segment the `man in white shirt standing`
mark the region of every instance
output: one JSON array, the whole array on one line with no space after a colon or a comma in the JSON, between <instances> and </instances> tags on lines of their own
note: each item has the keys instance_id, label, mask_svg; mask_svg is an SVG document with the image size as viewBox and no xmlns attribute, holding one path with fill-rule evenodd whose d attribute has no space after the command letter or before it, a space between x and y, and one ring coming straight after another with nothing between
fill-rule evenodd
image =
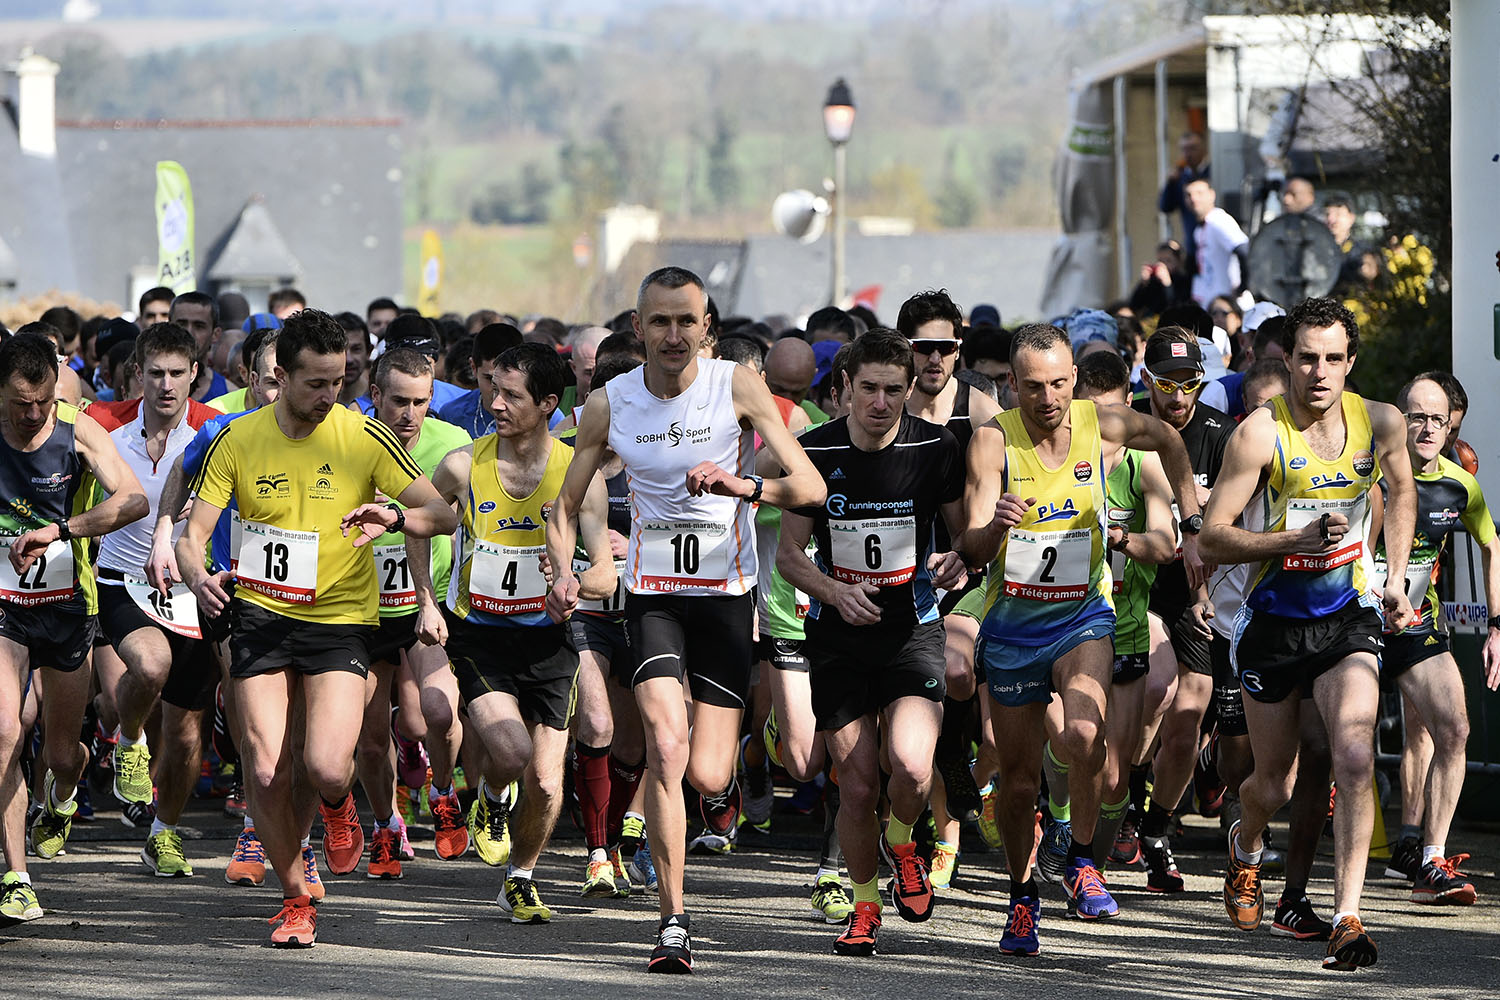
<instances>
[{"instance_id":1,"label":"man in white shirt standing","mask_svg":"<svg viewBox=\"0 0 1500 1000\"><path fill-rule=\"evenodd\" d=\"M1249 277L1248 257L1249 239L1229 213L1217 207L1215 192L1207 178L1197 178L1186 185L1185 194L1189 205L1199 222L1194 232L1198 273L1193 278L1192 297L1205 310L1214 298L1222 295L1237 299L1245 293Z\"/></svg>"}]
</instances>

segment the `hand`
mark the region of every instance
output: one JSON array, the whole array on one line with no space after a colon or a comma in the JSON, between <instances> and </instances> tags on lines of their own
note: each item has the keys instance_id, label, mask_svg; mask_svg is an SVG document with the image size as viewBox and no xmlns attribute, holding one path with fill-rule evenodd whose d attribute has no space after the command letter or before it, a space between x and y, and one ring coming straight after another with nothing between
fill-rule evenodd
<instances>
[{"instance_id":1,"label":"hand","mask_svg":"<svg viewBox=\"0 0 1500 1000\"><path fill-rule=\"evenodd\" d=\"M1172 277L1171 270L1165 264L1158 262L1154 268L1154 273L1159 283L1166 287L1172 286Z\"/></svg>"},{"instance_id":2,"label":"hand","mask_svg":"<svg viewBox=\"0 0 1500 1000\"><path fill-rule=\"evenodd\" d=\"M1037 503L1034 497L1023 499L1014 494L1006 493L996 502L990 528L1003 532L1020 523L1028 510Z\"/></svg>"},{"instance_id":3,"label":"hand","mask_svg":"<svg viewBox=\"0 0 1500 1000\"><path fill-rule=\"evenodd\" d=\"M554 583L551 560L545 550L538 557L539 568L546 582L549 587Z\"/></svg>"},{"instance_id":4,"label":"hand","mask_svg":"<svg viewBox=\"0 0 1500 1000\"><path fill-rule=\"evenodd\" d=\"M876 625L881 619L881 610L871 599L880 591L877 586L866 581L857 583L847 584L838 584L838 591L833 600L829 602L839 613L846 623L853 625Z\"/></svg>"},{"instance_id":5,"label":"hand","mask_svg":"<svg viewBox=\"0 0 1500 1000\"><path fill-rule=\"evenodd\" d=\"M1490 628L1482 649L1482 660L1486 677L1486 684L1489 690L1493 691L1500 687L1500 629Z\"/></svg>"},{"instance_id":6,"label":"hand","mask_svg":"<svg viewBox=\"0 0 1500 1000\"><path fill-rule=\"evenodd\" d=\"M1189 609L1193 620L1193 630L1204 639L1212 639L1213 631L1208 622L1216 617L1212 603L1206 600L1194 603Z\"/></svg>"},{"instance_id":7,"label":"hand","mask_svg":"<svg viewBox=\"0 0 1500 1000\"><path fill-rule=\"evenodd\" d=\"M1206 584L1218 566L1204 562L1199 551L1199 536L1184 533L1182 537L1182 560L1190 588L1195 589Z\"/></svg>"},{"instance_id":8,"label":"hand","mask_svg":"<svg viewBox=\"0 0 1500 1000\"><path fill-rule=\"evenodd\" d=\"M59 538L60 530L56 524L49 524L39 528L29 530L15 539L10 548L9 555L10 563L17 574L24 574L36 559L44 553L51 543Z\"/></svg>"},{"instance_id":9,"label":"hand","mask_svg":"<svg viewBox=\"0 0 1500 1000\"><path fill-rule=\"evenodd\" d=\"M722 496L748 498L754 491L754 484L746 478L727 472L711 462L704 461L688 472L686 479L688 492L693 496L700 496L706 493Z\"/></svg>"},{"instance_id":10,"label":"hand","mask_svg":"<svg viewBox=\"0 0 1500 1000\"><path fill-rule=\"evenodd\" d=\"M1300 545L1297 551L1301 553L1314 554L1335 550L1349 530L1348 518L1343 513L1328 513L1304 526L1298 534Z\"/></svg>"},{"instance_id":11,"label":"hand","mask_svg":"<svg viewBox=\"0 0 1500 1000\"><path fill-rule=\"evenodd\" d=\"M618 532L611 529L608 533L612 558L617 559L624 559L628 554L629 541L627 537Z\"/></svg>"},{"instance_id":12,"label":"hand","mask_svg":"<svg viewBox=\"0 0 1500 1000\"><path fill-rule=\"evenodd\" d=\"M435 604L428 605L419 603L415 632L422 643L429 646L445 644L448 636L448 629L446 621L440 610Z\"/></svg>"},{"instance_id":13,"label":"hand","mask_svg":"<svg viewBox=\"0 0 1500 1000\"><path fill-rule=\"evenodd\" d=\"M221 571L217 573L203 575L195 586L190 587L198 601L201 608L211 617L218 617L226 609L230 600L229 587L234 575L228 571Z\"/></svg>"},{"instance_id":14,"label":"hand","mask_svg":"<svg viewBox=\"0 0 1500 1000\"><path fill-rule=\"evenodd\" d=\"M928 557L927 566L932 578L933 588L948 590L961 589L967 582L967 568L962 557L958 553L950 551L945 553L933 553Z\"/></svg>"},{"instance_id":15,"label":"hand","mask_svg":"<svg viewBox=\"0 0 1500 1000\"><path fill-rule=\"evenodd\" d=\"M1123 529L1117 525L1112 524L1107 527L1106 534L1106 549L1112 551L1121 551L1119 547L1120 541L1124 535Z\"/></svg>"},{"instance_id":16,"label":"hand","mask_svg":"<svg viewBox=\"0 0 1500 1000\"><path fill-rule=\"evenodd\" d=\"M1199 512L1206 510L1211 494L1211 489L1201 484L1195 483L1195 489Z\"/></svg>"},{"instance_id":17,"label":"hand","mask_svg":"<svg viewBox=\"0 0 1500 1000\"><path fill-rule=\"evenodd\" d=\"M548 615L554 622L560 623L568 619L576 609L579 603L580 585L577 577L570 572L554 581L545 599L545 608Z\"/></svg>"},{"instance_id":18,"label":"hand","mask_svg":"<svg viewBox=\"0 0 1500 1000\"><path fill-rule=\"evenodd\" d=\"M339 525L345 538L349 537L352 530L358 529L352 545L357 548L369 543L387 532L397 521L396 512L387 506L371 503L362 505L346 514Z\"/></svg>"},{"instance_id":19,"label":"hand","mask_svg":"<svg viewBox=\"0 0 1500 1000\"><path fill-rule=\"evenodd\" d=\"M180 574L175 555L175 549L168 537L159 542L155 538L145 568L147 579L155 589L165 596L170 591L172 584L181 580Z\"/></svg>"},{"instance_id":20,"label":"hand","mask_svg":"<svg viewBox=\"0 0 1500 1000\"><path fill-rule=\"evenodd\" d=\"M1395 633L1403 631L1414 622L1416 616L1403 586L1404 581L1398 581L1398 585L1386 584L1383 595L1383 605L1387 621Z\"/></svg>"}]
</instances>

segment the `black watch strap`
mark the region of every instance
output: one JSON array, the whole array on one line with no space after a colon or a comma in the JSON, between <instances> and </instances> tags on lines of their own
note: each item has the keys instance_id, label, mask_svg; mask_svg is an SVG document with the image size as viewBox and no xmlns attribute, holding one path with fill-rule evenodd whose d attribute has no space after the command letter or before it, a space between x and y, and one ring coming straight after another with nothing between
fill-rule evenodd
<instances>
[{"instance_id":1,"label":"black watch strap","mask_svg":"<svg viewBox=\"0 0 1500 1000\"><path fill-rule=\"evenodd\" d=\"M763 477L754 474L744 477L751 481L754 485L754 489L751 495L746 498L746 502L755 503L759 501L763 495L764 483Z\"/></svg>"},{"instance_id":2,"label":"black watch strap","mask_svg":"<svg viewBox=\"0 0 1500 1000\"><path fill-rule=\"evenodd\" d=\"M72 539L72 533L69 526L67 518L63 518L55 522L59 529L59 541L68 541Z\"/></svg>"},{"instance_id":3,"label":"black watch strap","mask_svg":"<svg viewBox=\"0 0 1500 1000\"><path fill-rule=\"evenodd\" d=\"M1486 625L1490 628L1500 629L1500 615L1494 615L1489 618Z\"/></svg>"},{"instance_id":4,"label":"black watch strap","mask_svg":"<svg viewBox=\"0 0 1500 1000\"><path fill-rule=\"evenodd\" d=\"M389 530L393 532L400 532L404 530L406 520L404 510L394 502L386 506L396 513L396 522Z\"/></svg>"}]
</instances>

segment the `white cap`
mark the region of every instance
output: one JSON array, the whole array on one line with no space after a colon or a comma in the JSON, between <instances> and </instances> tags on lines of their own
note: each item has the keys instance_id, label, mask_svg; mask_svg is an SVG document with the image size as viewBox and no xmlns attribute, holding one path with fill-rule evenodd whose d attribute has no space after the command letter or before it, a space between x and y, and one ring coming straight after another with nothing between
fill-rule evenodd
<instances>
[{"instance_id":1,"label":"white cap","mask_svg":"<svg viewBox=\"0 0 1500 1000\"><path fill-rule=\"evenodd\" d=\"M1286 316L1285 310L1273 302L1263 300L1257 302L1249 309L1244 312L1242 319L1242 328L1249 333L1254 333L1266 319L1276 316Z\"/></svg>"}]
</instances>

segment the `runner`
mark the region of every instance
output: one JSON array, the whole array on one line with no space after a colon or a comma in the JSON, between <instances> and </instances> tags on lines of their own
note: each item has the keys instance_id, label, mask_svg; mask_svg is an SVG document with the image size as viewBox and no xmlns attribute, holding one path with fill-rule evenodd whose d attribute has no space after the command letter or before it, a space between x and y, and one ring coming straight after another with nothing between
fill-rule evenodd
<instances>
[{"instance_id":1,"label":"runner","mask_svg":"<svg viewBox=\"0 0 1500 1000\"><path fill-rule=\"evenodd\" d=\"M115 796L125 804L151 804L156 792L156 813L141 859L156 876L192 876L176 824L199 776L203 711L212 704L219 673L211 648L228 624L200 616L195 598L181 585L161 595L141 574L150 554L152 532L164 481L196 431L218 411L188 398L196 375L196 345L192 335L172 322L149 326L136 340L136 360L142 379L143 397L126 402L93 404L88 413L109 431L116 448L143 487L153 515L103 536L97 560L101 628L125 665L114 696L119 721L112 763ZM162 746L154 778L144 728L160 698Z\"/></svg>"},{"instance_id":2,"label":"runner","mask_svg":"<svg viewBox=\"0 0 1500 1000\"><path fill-rule=\"evenodd\" d=\"M456 565L440 610L427 570L429 545L420 537L406 542L419 605L418 628L424 642L446 645L470 725L485 753L484 779L469 815L469 834L481 859L494 867L510 863L498 903L516 923L543 923L552 917L536 890L534 871L561 808L564 762L578 661L562 611L551 602L542 559L547 525L560 516L555 501L573 456L572 447L549 436L547 425L565 385L565 361L548 345L524 344L504 352L494 363L492 408L496 431L443 458L433 480L442 498L462 510ZM616 583L607 534L608 500L603 478L596 478L574 517L591 566L578 577L574 596L597 600L613 595ZM510 802L500 795L519 781L524 791L511 834Z\"/></svg>"},{"instance_id":3,"label":"runner","mask_svg":"<svg viewBox=\"0 0 1500 1000\"><path fill-rule=\"evenodd\" d=\"M43 916L28 870L24 840L28 798L20 767L23 712L29 671L39 668L46 694L41 709L45 740L38 763L44 766L42 807L30 829L30 845L39 858L53 858L63 849L79 806L74 795L88 757L78 739L89 694L90 672L82 667L92 644L98 607L87 540L118 529L144 516L149 508L143 490L105 432L93 419L55 398L58 366L55 342L38 334L17 334L0 344L0 483L7 505L0 513L0 532L8 540L9 558L0 563L0 718L6 720L0 731L0 843L8 867L0 887L0 919L11 923ZM98 483L110 497L85 511L93 481Z\"/></svg>"},{"instance_id":4,"label":"runner","mask_svg":"<svg viewBox=\"0 0 1500 1000\"><path fill-rule=\"evenodd\" d=\"M699 791L705 822L713 834L730 838L740 812L734 765L753 652L753 590L757 572L750 504L757 500L785 508L822 502L824 490L816 471L784 426L764 382L734 363L697 357L706 331L707 295L701 279L683 268L669 267L650 273L641 284L633 324L648 349L645 365L594 394L584 411L577 438L577 453L548 526L548 551L554 568L562 568L553 586L553 598L565 612L574 608L578 583L570 569L575 540L570 523L608 447L620 457L631 480L633 517L626 577L627 631L639 662L631 681L645 727L648 766L646 812L660 884L661 924L649 971L683 973L692 972L689 922L683 899L683 853L687 827L681 787L685 775ZM763 479L750 473L754 431L789 474L781 479ZM690 735L683 697L687 687L696 706Z\"/></svg>"},{"instance_id":5,"label":"runner","mask_svg":"<svg viewBox=\"0 0 1500 1000\"><path fill-rule=\"evenodd\" d=\"M283 388L277 402L230 423L217 435L193 484L197 497L175 552L181 574L208 614L231 613L231 683L243 730L242 751L260 838L282 885L284 907L274 919L273 945L308 947L316 941L316 913L304 880L298 842L313 817L293 804L290 735L300 698L306 733L302 756L309 781L322 798L325 858L334 874L349 873L363 856L364 838L351 792L371 635L378 617L378 582L368 543L393 527L419 537L446 534L457 525L453 514L388 428L335 404L344 373L345 333L329 315L309 308L288 317L278 339L277 377ZM242 534L233 598L225 589L229 573L207 573L200 560L216 523L232 498L240 507ZM377 490L404 506L374 504Z\"/></svg>"},{"instance_id":6,"label":"runner","mask_svg":"<svg viewBox=\"0 0 1500 1000\"><path fill-rule=\"evenodd\" d=\"M1073 824L1063 883L1073 910L1085 919L1113 916L1118 909L1095 865L1093 840L1079 840L1076 833L1096 829L1103 776L1106 695L1113 669L1114 612L1106 556L1106 453L1122 447L1158 452L1184 512L1184 558L1193 573L1201 573L1194 534L1199 522L1188 459L1179 437L1160 421L1135 411L1073 400L1075 373L1068 334L1056 327L1035 324L1018 329L1013 340L1011 376L1019 405L977 432L969 449L966 497L969 525L960 546L971 566L990 562L981 637L974 656L984 665L991 701L991 722L1002 774L1001 825L1011 878L1011 912L1000 946L1005 954L1033 955L1038 952L1039 897L1030 867L1035 805L1040 785L1045 710L1055 690L1062 696L1065 717L1060 744L1072 767L1068 777Z\"/></svg>"},{"instance_id":7,"label":"runner","mask_svg":"<svg viewBox=\"0 0 1500 1000\"><path fill-rule=\"evenodd\" d=\"M1395 408L1343 390L1359 347L1358 326L1349 311L1335 300L1314 298L1296 305L1287 316L1282 341L1290 374L1290 391L1246 418L1232 437L1219 483L1209 505L1204 555L1220 563L1256 562L1239 616L1231 654L1245 694L1245 709L1255 769L1240 788L1242 818L1230 827L1224 898L1233 926L1253 931L1262 919L1261 840L1268 819L1289 800L1297 754L1301 691L1309 686L1330 738L1336 783L1346 790L1335 813L1335 915L1324 968L1349 970L1375 963L1378 949L1361 924L1358 911L1373 822L1371 788L1381 640L1380 601L1393 628L1403 630L1414 617L1403 585L1388 583L1379 599L1370 593L1369 494L1379 471L1389 481L1386 554L1390 580L1404 580L1415 523L1415 493L1405 441L1405 420ZM1252 510L1251 501L1264 484L1264 504ZM1244 511L1246 527L1232 524Z\"/></svg>"},{"instance_id":8,"label":"runner","mask_svg":"<svg viewBox=\"0 0 1500 1000\"><path fill-rule=\"evenodd\" d=\"M1402 388L1396 404L1405 414L1407 447L1414 467L1417 496L1417 531L1407 565L1405 589L1417 619L1402 632L1387 635L1380 666L1382 684L1399 688L1406 705L1407 732L1402 761L1402 829L1385 874L1413 881L1413 903L1471 905L1477 897L1473 883L1458 871L1458 864L1468 856L1446 854L1446 841L1466 772L1466 752L1469 730L1462 679L1441 622L1442 610L1435 586L1437 563L1453 532L1462 524L1482 551L1486 600L1493 612L1482 652L1487 684L1493 690L1500 681L1500 546L1490 512L1474 477L1442 455L1452 402L1439 383L1419 377ZM1383 537L1377 547L1373 590L1383 589L1386 577L1386 547ZM1381 478L1381 499L1388 495L1389 485ZM1380 529L1383 504L1377 509L1376 528Z\"/></svg>"},{"instance_id":9,"label":"runner","mask_svg":"<svg viewBox=\"0 0 1500 1000\"><path fill-rule=\"evenodd\" d=\"M961 586L967 576L960 555L933 550L933 523L940 512L954 537L963 530L963 455L952 433L904 411L916 377L912 347L900 333L876 328L853 342L845 367L851 394L850 415L807 432L800 441L829 490L825 505L787 510L783 516L776 563L790 584L811 596L805 643L817 729L827 737L829 754L840 778L839 838L854 890L854 910L833 948L840 955L872 955L880 925L877 844L896 875L889 890L898 913L909 922L929 919L934 899L926 862L919 854L911 832L927 805L942 711L944 656L936 590ZM882 838L877 813L881 791L882 729L890 767L890 818ZM804 553L810 538L816 539L816 566Z\"/></svg>"}]
</instances>

